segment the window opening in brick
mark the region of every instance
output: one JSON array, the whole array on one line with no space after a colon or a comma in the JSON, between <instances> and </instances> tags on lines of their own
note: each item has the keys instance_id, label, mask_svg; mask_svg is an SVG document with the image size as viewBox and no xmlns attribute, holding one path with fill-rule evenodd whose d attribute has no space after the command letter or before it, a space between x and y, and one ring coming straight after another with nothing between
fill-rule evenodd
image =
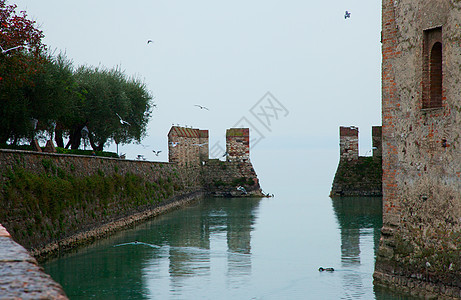
<instances>
[{"instance_id":1,"label":"window opening in brick","mask_svg":"<svg viewBox=\"0 0 461 300\"><path fill-rule=\"evenodd\" d=\"M431 51L430 58L430 107L442 107L442 45L440 42L436 42L433 46Z\"/></svg>"},{"instance_id":2,"label":"window opening in brick","mask_svg":"<svg viewBox=\"0 0 461 300\"><path fill-rule=\"evenodd\" d=\"M424 31L423 52L423 79L422 83L423 87L422 100L422 108L425 109L442 107L443 79L442 61L443 59L442 50L443 46L442 41L442 27L429 29Z\"/></svg>"}]
</instances>

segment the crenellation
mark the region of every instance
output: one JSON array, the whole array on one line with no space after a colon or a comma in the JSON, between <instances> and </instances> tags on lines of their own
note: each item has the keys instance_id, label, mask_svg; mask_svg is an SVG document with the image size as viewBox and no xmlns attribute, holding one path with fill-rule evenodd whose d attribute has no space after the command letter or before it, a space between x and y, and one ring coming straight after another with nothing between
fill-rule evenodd
<instances>
[{"instance_id":1,"label":"crenellation","mask_svg":"<svg viewBox=\"0 0 461 300\"><path fill-rule=\"evenodd\" d=\"M249 128L231 128L226 131L226 143L227 161L236 161L243 162L250 161L250 149L249 145L250 143L249 132Z\"/></svg>"},{"instance_id":2,"label":"crenellation","mask_svg":"<svg viewBox=\"0 0 461 300\"><path fill-rule=\"evenodd\" d=\"M381 155L382 151L381 130L381 126L373 126L372 130L373 148L369 151L373 151L372 156L359 156L358 128L354 126L344 127L340 127L340 159L336 173L334 178L330 195L331 197L342 196L382 196L382 175Z\"/></svg>"}]
</instances>

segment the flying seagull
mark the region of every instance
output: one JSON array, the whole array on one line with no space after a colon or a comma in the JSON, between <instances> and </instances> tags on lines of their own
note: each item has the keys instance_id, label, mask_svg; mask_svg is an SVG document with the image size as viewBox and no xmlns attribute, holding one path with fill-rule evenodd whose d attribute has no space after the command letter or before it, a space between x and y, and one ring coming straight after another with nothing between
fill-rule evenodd
<instances>
[{"instance_id":1,"label":"flying seagull","mask_svg":"<svg viewBox=\"0 0 461 300\"><path fill-rule=\"evenodd\" d=\"M157 151L156 150L152 150L157 157L162 151L161 150Z\"/></svg>"},{"instance_id":2,"label":"flying seagull","mask_svg":"<svg viewBox=\"0 0 461 300\"><path fill-rule=\"evenodd\" d=\"M228 155L228 152L225 152L222 157L224 157Z\"/></svg>"},{"instance_id":3,"label":"flying seagull","mask_svg":"<svg viewBox=\"0 0 461 300\"><path fill-rule=\"evenodd\" d=\"M173 146L171 147L176 147L179 143L180 142L171 142L169 143Z\"/></svg>"},{"instance_id":4,"label":"flying seagull","mask_svg":"<svg viewBox=\"0 0 461 300\"><path fill-rule=\"evenodd\" d=\"M200 147L201 147L208 144L209 143L203 143L199 144L192 144Z\"/></svg>"},{"instance_id":5,"label":"flying seagull","mask_svg":"<svg viewBox=\"0 0 461 300\"><path fill-rule=\"evenodd\" d=\"M4 48L0 46L0 47L2 54L4 54L12 50L24 47L25 46L20 45L20 46L13 47L5 50L6 49L2 49Z\"/></svg>"},{"instance_id":6,"label":"flying seagull","mask_svg":"<svg viewBox=\"0 0 461 300\"><path fill-rule=\"evenodd\" d=\"M347 11L345 11L344 19L345 17L345 19L350 18L351 13Z\"/></svg>"},{"instance_id":7,"label":"flying seagull","mask_svg":"<svg viewBox=\"0 0 461 300\"><path fill-rule=\"evenodd\" d=\"M152 40L148 40L147 43L147 44L152 43L154 42Z\"/></svg>"},{"instance_id":8,"label":"flying seagull","mask_svg":"<svg viewBox=\"0 0 461 300\"><path fill-rule=\"evenodd\" d=\"M193 105L199 107L200 109L204 109L209 110L207 107L199 105Z\"/></svg>"},{"instance_id":9,"label":"flying seagull","mask_svg":"<svg viewBox=\"0 0 461 300\"><path fill-rule=\"evenodd\" d=\"M116 114L120 120L121 125L122 124L126 124L130 126L131 124L126 121L123 120L118 114L117 112Z\"/></svg>"}]
</instances>

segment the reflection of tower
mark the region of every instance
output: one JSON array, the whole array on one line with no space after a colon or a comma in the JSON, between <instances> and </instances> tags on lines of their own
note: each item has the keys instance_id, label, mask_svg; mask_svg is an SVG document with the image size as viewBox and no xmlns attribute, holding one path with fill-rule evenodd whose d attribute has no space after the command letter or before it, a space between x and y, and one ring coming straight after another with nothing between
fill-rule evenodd
<instances>
[{"instance_id":1,"label":"reflection of tower","mask_svg":"<svg viewBox=\"0 0 461 300\"><path fill-rule=\"evenodd\" d=\"M200 210L196 209L184 209L178 217L170 219L168 228L169 233L168 242L170 246L169 253L169 270L172 289L180 288L184 279L191 276L198 276L209 275L211 266L210 259L210 235L209 220L205 217L201 217Z\"/></svg>"},{"instance_id":2,"label":"reflection of tower","mask_svg":"<svg viewBox=\"0 0 461 300\"><path fill-rule=\"evenodd\" d=\"M340 227L341 241L341 259L343 267L352 268L359 268L361 264L361 252L360 248L361 240L371 238L374 246L374 255L379 245L380 231L382 224L382 198L378 197L334 197L332 201L334 211ZM359 293L363 286L362 280L360 272L344 274L344 288L352 293Z\"/></svg>"},{"instance_id":3,"label":"reflection of tower","mask_svg":"<svg viewBox=\"0 0 461 300\"><path fill-rule=\"evenodd\" d=\"M256 204L259 203L248 199L233 199L229 204L227 211L227 242L229 254L228 257L228 273L233 276L251 275L251 233L254 222L254 215L253 210ZM242 211L248 212L242 215Z\"/></svg>"}]
</instances>

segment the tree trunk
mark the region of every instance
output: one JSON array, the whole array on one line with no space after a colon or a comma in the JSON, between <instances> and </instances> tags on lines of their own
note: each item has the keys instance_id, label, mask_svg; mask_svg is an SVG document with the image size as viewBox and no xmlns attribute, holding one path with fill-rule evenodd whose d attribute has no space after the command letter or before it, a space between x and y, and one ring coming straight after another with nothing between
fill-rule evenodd
<instances>
[{"instance_id":1,"label":"tree trunk","mask_svg":"<svg viewBox=\"0 0 461 300\"><path fill-rule=\"evenodd\" d=\"M59 123L56 124L55 133L55 140L57 147L65 148L64 147L63 134L62 125Z\"/></svg>"}]
</instances>

